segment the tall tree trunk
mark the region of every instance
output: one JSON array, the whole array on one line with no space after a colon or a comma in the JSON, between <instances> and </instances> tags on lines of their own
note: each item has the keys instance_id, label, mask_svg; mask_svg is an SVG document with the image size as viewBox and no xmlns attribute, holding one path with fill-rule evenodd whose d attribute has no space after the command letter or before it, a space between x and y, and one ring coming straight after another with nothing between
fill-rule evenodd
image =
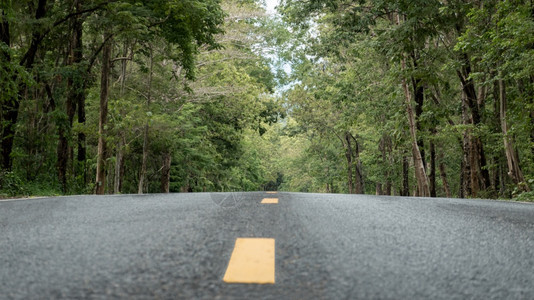
<instances>
[{"instance_id":1,"label":"tall tree trunk","mask_svg":"<svg viewBox=\"0 0 534 300\"><path fill-rule=\"evenodd\" d=\"M493 188L496 192L500 193L500 164L499 157L496 155L494 155L493 159L495 166L495 168L493 168L492 179L492 184Z\"/></svg>"},{"instance_id":2,"label":"tall tree trunk","mask_svg":"<svg viewBox=\"0 0 534 300\"><path fill-rule=\"evenodd\" d=\"M506 172L506 168L505 164L503 157L505 157L505 155L502 155L500 162L498 166L499 170L499 179L500 183L499 188L499 194L502 196L509 196L507 191L506 184L506 179L507 177Z\"/></svg>"},{"instance_id":3,"label":"tall tree trunk","mask_svg":"<svg viewBox=\"0 0 534 300\"><path fill-rule=\"evenodd\" d=\"M170 177L171 161L171 157L172 159L171 153L167 152L163 154L163 161L161 177L161 192L164 193L169 193L170 189Z\"/></svg>"},{"instance_id":4,"label":"tall tree trunk","mask_svg":"<svg viewBox=\"0 0 534 300\"><path fill-rule=\"evenodd\" d=\"M508 174L511 178L514 183L521 189L525 191L530 191L528 184L525 184L525 180L521 169L519 163L517 155L514 149L513 142L511 138L508 133L508 126L506 118L506 109L507 103L505 85L504 81L501 77L498 81L499 89L500 111L501 126L502 130L504 145L508 168Z\"/></svg>"},{"instance_id":5,"label":"tall tree trunk","mask_svg":"<svg viewBox=\"0 0 534 300\"><path fill-rule=\"evenodd\" d=\"M531 147L531 153L534 154L534 109L532 109L530 113L530 122L531 128L530 137L530 141L532 146ZM533 99L534 101L534 96Z\"/></svg>"},{"instance_id":6,"label":"tall tree trunk","mask_svg":"<svg viewBox=\"0 0 534 300\"><path fill-rule=\"evenodd\" d=\"M352 160L353 155L352 154L352 148L350 138L350 133L346 131L345 136L345 143L344 141L345 149L345 154L347 162L347 178L348 190L349 194L353 194L354 192L353 176L352 172L353 167Z\"/></svg>"},{"instance_id":7,"label":"tall tree trunk","mask_svg":"<svg viewBox=\"0 0 534 300\"><path fill-rule=\"evenodd\" d=\"M356 194L363 194L365 193L362 163L359 156L360 152L360 148L359 143L355 136L349 133L349 134L352 139L354 143L354 149L353 153L354 155L353 159L354 173L354 190Z\"/></svg>"},{"instance_id":8,"label":"tall tree trunk","mask_svg":"<svg viewBox=\"0 0 534 300\"><path fill-rule=\"evenodd\" d=\"M528 98L530 99L531 108L530 113L530 127L531 125L530 132L530 141L532 146L531 147L531 153L534 154L534 75L530 75L529 78ZM532 11L534 13L534 7ZM534 19L534 15L533 16Z\"/></svg>"},{"instance_id":9,"label":"tall tree trunk","mask_svg":"<svg viewBox=\"0 0 534 300\"><path fill-rule=\"evenodd\" d=\"M408 157L403 155L402 160L402 186L401 193L400 191L401 196L409 196L409 159Z\"/></svg>"},{"instance_id":10,"label":"tall tree trunk","mask_svg":"<svg viewBox=\"0 0 534 300\"><path fill-rule=\"evenodd\" d=\"M12 166L12 159L11 154L13 149L16 125L18 118L20 103L21 99L23 99L25 95L27 87L25 83L21 82L18 87L18 95L6 101L2 101L1 118L3 123L1 139L2 143L2 165L5 170L11 170ZM39 25L39 20L46 16L46 10L47 0L39 0L37 6L35 13L35 26L33 29L30 46L18 64L24 67L27 71L31 71L34 63L39 46L43 38L41 25ZM2 26L4 31L2 39L8 41L7 45L10 45L9 37L10 39L9 23L7 19L3 18Z\"/></svg>"},{"instance_id":11,"label":"tall tree trunk","mask_svg":"<svg viewBox=\"0 0 534 300\"><path fill-rule=\"evenodd\" d=\"M83 173L83 177L84 183L88 183L89 179L87 175L87 163L86 159L87 155L86 136L82 130L78 135L78 152L77 161L81 164ZM85 76L90 77L91 71L94 64L100 54L100 52L104 52L106 46L109 45L113 46L113 35L110 30L108 34L104 34L104 38L100 46L94 52L88 60L88 65L85 71ZM78 114L78 123L85 127L86 119L85 103L86 99L86 90L91 83L87 80L83 80L81 86L80 94L78 95L78 99L77 103L78 109L77 116ZM111 56L111 53L108 55ZM110 67L111 69L111 62Z\"/></svg>"},{"instance_id":12,"label":"tall tree trunk","mask_svg":"<svg viewBox=\"0 0 534 300\"><path fill-rule=\"evenodd\" d=\"M149 132L149 124L148 119L145 125L143 144L142 164L141 169L139 182L138 187L138 193L143 194L144 180L146 176L147 168L148 150L148 146L149 140L148 142ZM153 51L151 46L149 46L150 52L150 59L149 57L150 62L148 82L147 100L146 104L147 108L147 112L150 108L151 97L151 93L153 70Z\"/></svg>"},{"instance_id":13,"label":"tall tree trunk","mask_svg":"<svg viewBox=\"0 0 534 300\"><path fill-rule=\"evenodd\" d=\"M121 169L123 166L123 159L124 154L123 143L124 138L122 129L120 130L116 149L116 159L114 171L115 171L114 178L114 187L113 189L115 195L121 192L122 174ZM120 89L120 97L122 98L124 97L126 77L127 65L128 61L125 59L121 61ZM128 47L126 43L124 44L123 57L125 57L128 53Z\"/></svg>"},{"instance_id":14,"label":"tall tree trunk","mask_svg":"<svg viewBox=\"0 0 534 300\"><path fill-rule=\"evenodd\" d=\"M108 106L109 78L111 67L111 61L112 41L109 37L112 33L106 32L104 36L104 40L108 40L105 44L102 50L101 86L100 93L100 104L98 148L97 160L96 183L96 194L104 194L106 185L106 175L105 164L107 153L105 137L105 126L107 122Z\"/></svg>"},{"instance_id":15,"label":"tall tree trunk","mask_svg":"<svg viewBox=\"0 0 534 300\"><path fill-rule=\"evenodd\" d=\"M119 169L120 171L118 183L118 191L121 192L122 192L123 188L123 183L125 172L125 168L124 149L122 154L121 157ZM122 145L125 145L126 143L125 137L123 134L122 139Z\"/></svg>"},{"instance_id":16,"label":"tall tree trunk","mask_svg":"<svg viewBox=\"0 0 534 300\"><path fill-rule=\"evenodd\" d=\"M383 173L384 179L385 177L384 182L380 184L380 186L379 187L377 183L376 192L378 194L383 195L385 194L390 195L391 191L391 185L389 182L389 175L390 169L388 165L388 160L387 151L390 147L389 144L389 138L387 135L383 135L379 142L379 150L382 156L382 162L384 171Z\"/></svg>"},{"instance_id":17,"label":"tall tree trunk","mask_svg":"<svg viewBox=\"0 0 534 300\"><path fill-rule=\"evenodd\" d=\"M416 130L415 117L412 108L412 104L411 95L408 89L405 79L403 77L402 81L402 85L404 90L405 98L405 103L408 120L409 124L412 146L412 153L414 162L415 174L417 182L419 196L426 197L430 195L429 185L428 180L423 162L422 156L417 143L417 137ZM403 57L401 65L403 71L406 67L405 60Z\"/></svg>"},{"instance_id":18,"label":"tall tree trunk","mask_svg":"<svg viewBox=\"0 0 534 300\"><path fill-rule=\"evenodd\" d=\"M466 129L463 134L463 138L461 146L463 153L461 173L460 180L461 193L461 197L468 197L476 193L476 191L473 191L474 188L472 180L472 174L471 174L474 170L471 165L472 164L471 155L472 157L470 135L471 137L470 129ZM462 122L466 125L471 124L471 120L468 113L468 107L466 98L464 93L462 91Z\"/></svg>"},{"instance_id":19,"label":"tall tree trunk","mask_svg":"<svg viewBox=\"0 0 534 300\"><path fill-rule=\"evenodd\" d=\"M58 179L61 185L63 194L67 192L67 173L68 151L68 143L67 136L69 131L64 124L60 124L58 129L59 139L57 149L57 165Z\"/></svg>"},{"instance_id":20,"label":"tall tree trunk","mask_svg":"<svg viewBox=\"0 0 534 300\"><path fill-rule=\"evenodd\" d=\"M76 106L79 101L80 94L82 93L82 88L81 81L78 74L74 74L68 77L67 82L68 95L66 101L66 112L68 120L64 125L60 125L58 130L59 134L58 148L57 152L58 160L58 177L60 184L61 182L63 192L66 193L67 189L67 167L69 159L73 157L69 155L71 148L69 145L69 139L76 110ZM69 47L67 63L71 67L82 62L83 58L82 35L82 21L81 16L77 16L72 19L71 26L72 29ZM81 9L81 0L75 0L74 4L78 13ZM79 66L76 66L75 70L79 70Z\"/></svg>"},{"instance_id":21,"label":"tall tree trunk","mask_svg":"<svg viewBox=\"0 0 534 300\"><path fill-rule=\"evenodd\" d=\"M392 185L391 181L388 180L386 183L385 189L384 191L384 195L388 195L388 196L392 195Z\"/></svg>"},{"instance_id":22,"label":"tall tree trunk","mask_svg":"<svg viewBox=\"0 0 534 300\"><path fill-rule=\"evenodd\" d=\"M81 170L84 184L88 183L87 177L86 154L86 137L84 132L80 131L78 134L77 149L78 147L77 156L77 160L80 165ZM85 125L86 120L85 111L85 86L78 97L77 102L77 112L78 124Z\"/></svg>"},{"instance_id":23,"label":"tall tree trunk","mask_svg":"<svg viewBox=\"0 0 534 300\"><path fill-rule=\"evenodd\" d=\"M386 173L385 171L386 180L384 194L387 195L392 195L392 185L391 174L393 171L393 146L391 138L388 134L384 136L385 141L384 158L383 156L384 162L385 167L386 165Z\"/></svg>"},{"instance_id":24,"label":"tall tree trunk","mask_svg":"<svg viewBox=\"0 0 534 300\"><path fill-rule=\"evenodd\" d=\"M116 194L120 193L121 173L121 168L123 157L123 152L122 139L123 138L119 137L117 143L116 156L114 172L114 182L113 193Z\"/></svg>"},{"instance_id":25,"label":"tall tree trunk","mask_svg":"<svg viewBox=\"0 0 534 300\"><path fill-rule=\"evenodd\" d=\"M11 136L14 131L13 126L14 128L13 120L16 120L16 116L9 116L9 112L14 110L18 112L18 107L11 107L10 104L13 101L7 101L3 100L0 111L2 114L0 117L2 133L1 139L2 149L2 169L7 170L11 170L11 157L10 157L12 146L12 140L6 139ZM2 21L0 24L0 39L9 49L11 46L10 25L7 16L6 11L2 9L1 14ZM2 50L2 55L1 59L7 63L11 63L11 56L9 51ZM15 101L18 103L18 99L12 99Z\"/></svg>"},{"instance_id":26,"label":"tall tree trunk","mask_svg":"<svg viewBox=\"0 0 534 300\"><path fill-rule=\"evenodd\" d=\"M493 114L491 122L492 127L492 131L496 133L502 132L500 116L499 86L497 81L494 81L492 90L493 94ZM496 192L500 193L500 175L501 173L500 168L502 161L503 153L494 152L492 156L493 166L495 166L491 168L491 181L492 187ZM495 77L495 74L491 74L491 77Z\"/></svg>"},{"instance_id":27,"label":"tall tree trunk","mask_svg":"<svg viewBox=\"0 0 534 300\"><path fill-rule=\"evenodd\" d=\"M462 89L465 95L466 102L471 112L472 119L472 123L476 128L481 122L481 113L474 82L472 78L470 78L471 72L471 63L466 53L462 54L463 65L462 69L457 71L457 73L462 85ZM485 155L485 153L481 139L477 136L471 136L472 144L473 157L475 164L470 166L477 171L471 173L477 176L481 176L480 183L476 184L483 189L491 188L491 183Z\"/></svg>"},{"instance_id":28,"label":"tall tree trunk","mask_svg":"<svg viewBox=\"0 0 534 300\"><path fill-rule=\"evenodd\" d=\"M412 76L411 78L415 103L415 119L417 132L421 132L422 128L420 118L423 112L424 98L424 87L422 84L421 79ZM417 142L425 169L426 171L426 159L425 155L424 142L423 138L419 134ZM412 58L414 69L418 69L418 56L414 51L412 54Z\"/></svg>"},{"instance_id":29,"label":"tall tree trunk","mask_svg":"<svg viewBox=\"0 0 534 300\"><path fill-rule=\"evenodd\" d=\"M438 157L439 155L439 167L440 175L442 182L444 191L447 198L448 198L452 197L448 181L446 171L443 152L439 152Z\"/></svg>"},{"instance_id":30,"label":"tall tree trunk","mask_svg":"<svg viewBox=\"0 0 534 300\"><path fill-rule=\"evenodd\" d=\"M466 196L466 191L465 172L466 169L465 164L465 153L463 150L463 146L462 148L463 154L460 167L459 186L459 194L458 192L459 198L465 198Z\"/></svg>"},{"instance_id":31,"label":"tall tree trunk","mask_svg":"<svg viewBox=\"0 0 534 300\"><path fill-rule=\"evenodd\" d=\"M430 197L436 197L436 154L434 141L431 140L429 145L430 151L430 156L429 177L429 181Z\"/></svg>"},{"instance_id":32,"label":"tall tree trunk","mask_svg":"<svg viewBox=\"0 0 534 300\"><path fill-rule=\"evenodd\" d=\"M149 127L148 120L144 127L143 144L142 163L140 173L138 185L138 194L143 194L143 191L145 182L145 178L147 171L148 148L148 141Z\"/></svg>"},{"instance_id":33,"label":"tall tree trunk","mask_svg":"<svg viewBox=\"0 0 534 300\"><path fill-rule=\"evenodd\" d=\"M406 80L404 76L402 76L402 86L404 91L405 99L405 104L407 116L409 124L412 146L412 152L414 163L415 172L415 176L417 181L418 191L418 196L426 197L430 195L428 179L426 173L424 164L418 144L416 124L415 116L412 107L412 97L407 84ZM401 71L405 72L406 68L406 59L404 56L401 60ZM396 14L396 20L398 26L401 22L399 14Z\"/></svg>"}]
</instances>

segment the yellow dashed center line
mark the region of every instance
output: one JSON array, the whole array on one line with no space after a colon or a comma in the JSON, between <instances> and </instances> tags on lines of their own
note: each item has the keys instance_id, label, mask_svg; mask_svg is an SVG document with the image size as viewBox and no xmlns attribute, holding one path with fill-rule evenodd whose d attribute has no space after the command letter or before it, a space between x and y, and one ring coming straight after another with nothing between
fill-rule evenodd
<instances>
[{"instance_id":1,"label":"yellow dashed center line","mask_svg":"<svg viewBox=\"0 0 534 300\"><path fill-rule=\"evenodd\" d=\"M237 238L235 244L223 281L229 283L244 283L271 284L275 284L275 239L269 238Z\"/></svg>"},{"instance_id":2,"label":"yellow dashed center line","mask_svg":"<svg viewBox=\"0 0 534 300\"><path fill-rule=\"evenodd\" d=\"M270 194L277 194L277 191L268 191L265 193Z\"/></svg>"},{"instance_id":3,"label":"yellow dashed center line","mask_svg":"<svg viewBox=\"0 0 534 300\"><path fill-rule=\"evenodd\" d=\"M262 199L261 204L278 204L278 198L263 198L263 201Z\"/></svg>"}]
</instances>

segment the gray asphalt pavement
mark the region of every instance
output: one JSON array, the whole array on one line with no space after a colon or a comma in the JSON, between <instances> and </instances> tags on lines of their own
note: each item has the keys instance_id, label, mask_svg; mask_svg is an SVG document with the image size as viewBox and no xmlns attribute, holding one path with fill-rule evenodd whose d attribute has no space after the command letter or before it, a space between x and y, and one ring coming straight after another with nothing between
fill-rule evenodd
<instances>
[{"instance_id":1,"label":"gray asphalt pavement","mask_svg":"<svg viewBox=\"0 0 534 300\"><path fill-rule=\"evenodd\" d=\"M433 199L345 195L282 193L271 195L261 192L217 194L207 193L156 195L80 196L9 201L0 201L0 299L307 299L534 299L534 204L481 200ZM276 239L275 285L246 284L231 284L222 282L236 239L245 237L263 237ZM264 197L279 197L279 204L259 204Z\"/></svg>"}]
</instances>

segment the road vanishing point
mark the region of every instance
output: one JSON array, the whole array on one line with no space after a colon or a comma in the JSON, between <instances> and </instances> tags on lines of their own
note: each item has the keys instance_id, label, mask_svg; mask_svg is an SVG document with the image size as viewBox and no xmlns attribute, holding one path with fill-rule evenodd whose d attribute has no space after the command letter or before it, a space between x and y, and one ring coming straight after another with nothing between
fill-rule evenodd
<instances>
[{"instance_id":1,"label":"road vanishing point","mask_svg":"<svg viewBox=\"0 0 534 300\"><path fill-rule=\"evenodd\" d=\"M359 195L251 192L247 193L208 193L64 197L0 201L0 299L534 299L534 204L483 200L413 198Z\"/></svg>"}]
</instances>

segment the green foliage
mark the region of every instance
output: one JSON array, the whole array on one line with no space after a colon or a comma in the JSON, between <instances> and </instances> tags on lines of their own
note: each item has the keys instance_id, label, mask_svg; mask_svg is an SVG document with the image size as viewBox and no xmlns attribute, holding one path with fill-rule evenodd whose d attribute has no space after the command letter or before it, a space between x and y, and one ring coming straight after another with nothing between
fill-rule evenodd
<instances>
[{"instance_id":1,"label":"green foliage","mask_svg":"<svg viewBox=\"0 0 534 300\"><path fill-rule=\"evenodd\" d=\"M516 201L527 202L534 202L534 192L530 191L532 192L527 192L519 193L518 196L514 197L512 200Z\"/></svg>"},{"instance_id":2,"label":"green foliage","mask_svg":"<svg viewBox=\"0 0 534 300\"><path fill-rule=\"evenodd\" d=\"M2 172L0 175L0 198L9 197L26 197L34 195L49 196L53 196L60 195L61 191L59 185L55 184L52 184L48 181L43 180L40 178L39 180L27 181L22 177L14 172Z\"/></svg>"},{"instance_id":3,"label":"green foliage","mask_svg":"<svg viewBox=\"0 0 534 300\"><path fill-rule=\"evenodd\" d=\"M426 163L427 176L434 169L437 196L445 196L447 187L452 196L469 196L466 163L474 140L483 147L491 185L474 196L530 198L526 182L516 182L508 175L503 139L510 140L526 179L534 177L534 19L529 1L484 1L484 5L462 1L415 1L283 0L279 8L281 16L265 17L258 0L154 0L86 1L48 1L44 15L35 20L37 1L4 1L0 21L9 23L9 36L4 32L0 44L1 129L12 125L5 116L16 107L14 146L9 157L13 159L13 171L2 170L0 191L6 195L57 194L60 189L59 162L66 159L68 189L62 193L91 193L96 169L101 88L99 83L104 43L112 43L112 56L107 121L104 132L108 192L137 193L141 175L145 178L143 191L161 192L170 158L170 192L276 189L309 192L349 192L349 182L362 184L363 192L398 194L403 190L403 181L408 179L408 194L416 193L410 130L402 81L407 83L409 100L416 115L417 144ZM505 137L501 128L499 82L506 88L508 130ZM464 94L467 83L474 86L476 101L469 106ZM58 146L62 135L66 140L65 155ZM473 123L474 108L479 110L480 121ZM145 172L142 168L144 150L148 158ZM74 39L77 34L83 35L78 45ZM435 161L431 167L431 144ZM408 170L402 165L408 158Z\"/></svg>"},{"instance_id":4,"label":"green foliage","mask_svg":"<svg viewBox=\"0 0 534 300\"><path fill-rule=\"evenodd\" d=\"M431 142L438 156L434 169L441 163L447 171L449 190L456 196L461 195L464 152L470 152L461 144L466 135L480 139L486 155L486 169L493 175L495 186L488 187L477 196L496 197L496 189L503 196L514 190L522 191L521 184L514 186L503 172L507 167L503 155L504 149L499 117L499 91L495 81L502 79L506 80L508 104L507 110L508 132L520 158L522 168L529 179L532 173L533 92L532 71L533 32L532 4L526 1L488 1L479 6L474 2L448 1L356 1L335 0L304 1L284 0L279 8L285 21L291 24L294 38L283 42L293 50L286 59L293 62L293 84L287 94L290 112L311 142L301 156L300 165L320 165L321 157L312 153L323 153L323 157L338 168L335 175L303 167L300 176L310 175L324 185L334 177L346 182L345 146L339 138L345 130L358 137L361 143L359 158L364 170L367 192L374 192L374 186L393 185L393 192L398 193L403 176L401 165L404 157L411 157L412 149L409 143L403 91L400 84L402 79L406 79L416 115L418 143L429 174L429 148ZM462 91L458 75L465 70L477 89L481 122L475 125L466 120L472 112L470 108L462 108ZM443 196L445 183L436 171L437 194ZM418 87L423 91L421 107L417 107L414 97ZM326 149L332 149L334 156L324 155ZM411 174L407 179L414 182Z\"/></svg>"},{"instance_id":5,"label":"green foliage","mask_svg":"<svg viewBox=\"0 0 534 300\"><path fill-rule=\"evenodd\" d=\"M24 195L22 196L28 195L23 185L23 181L16 174L12 172L2 172L0 175L0 190L3 195L12 197L13 196L19 196Z\"/></svg>"}]
</instances>

